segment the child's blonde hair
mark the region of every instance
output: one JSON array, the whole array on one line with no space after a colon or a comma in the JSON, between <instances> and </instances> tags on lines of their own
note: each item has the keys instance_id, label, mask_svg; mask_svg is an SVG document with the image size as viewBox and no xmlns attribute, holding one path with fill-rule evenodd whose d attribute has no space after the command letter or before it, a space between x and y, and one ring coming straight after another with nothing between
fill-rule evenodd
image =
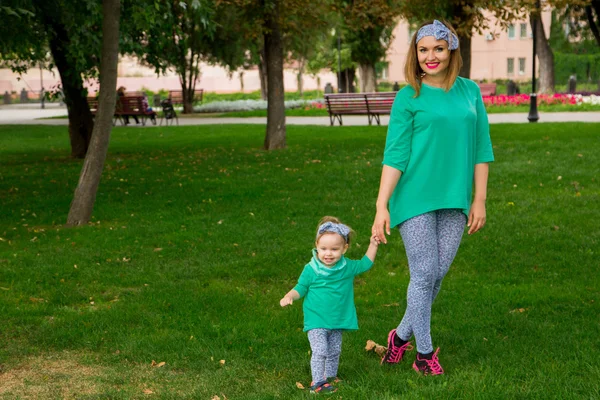
<instances>
[{"instance_id":1,"label":"child's blonde hair","mask_svg":"<svg viewBox=\"0 0 600 400\"><path fill-rule=\"evenodd\" d=\"M324 224L328 222L343 225L349 229L349 233L345 236L340 234L344 240L346 244L350 244L350 238L354 235L354 231L348 226L342 223L338 218L331 216L324 216L319 222L317 228L316 243L323 235L327 233L340 233L338 232L328 230L320 232L320 227Z\"/></svg>"}]
</instances>

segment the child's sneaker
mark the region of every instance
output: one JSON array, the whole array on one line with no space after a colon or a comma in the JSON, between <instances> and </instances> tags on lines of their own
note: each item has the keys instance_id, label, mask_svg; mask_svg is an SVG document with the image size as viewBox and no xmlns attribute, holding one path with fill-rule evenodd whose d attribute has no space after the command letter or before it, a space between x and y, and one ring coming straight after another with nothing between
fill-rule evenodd
<instances>
[{"instance_id":1,"label":"child's sneaker","mask_svg":"<svg viewBox=\"0 0 600 400\"><path fill-rule=\"evenodd\" d=\"M414 349L410 342L407 342L401 346L397 346L394 341L396 334L396 329L393 329L389 332L387 344L388 345L387 350L384 356L381 361L381 364L394 364L398 363L402 360L404 353L408 350Z\"/></svg>"},{"instance_id":2,"label":"child's sneaker","mask_svg":"<svg viewBox=\"0 0 600 400\"><path fill-rule=\"evenodd\" d=\"M439 351L438 347L433 355L432 353L431 359L423 358L420 357L419 353L417 353L416 359L413 365L413 369L419 373L421 373L424 375L440 375L444 373L443 369L440 364L437 355Z\"/></svg>"},{"instance_id":3,"label":"child's sneaker","mask_svg":"<svg viewBox=\"0 0 600 400\"><path fill-rule=\"evenodd\" d=\"M332 386L326 381L322 381L317 383L311 382L310 393L313 394L329 394L333 393L337 391L337 388L336 388Z\"/></svg>"}]
</instances>

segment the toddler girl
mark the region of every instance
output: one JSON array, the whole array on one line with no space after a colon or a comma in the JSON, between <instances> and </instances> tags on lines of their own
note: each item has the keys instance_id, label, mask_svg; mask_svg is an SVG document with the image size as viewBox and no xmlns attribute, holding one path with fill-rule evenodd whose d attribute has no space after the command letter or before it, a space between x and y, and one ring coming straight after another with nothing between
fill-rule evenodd
<instances>
[{"instance_id":1,"label":"toddler girl","mask_svg":"<svg viewBox=\"0 0 600 400\"><path fill-rule=\"evenodd\" d=\"M284 307L303 297L304 331L307 332L312 352L311 363L312 381L310 389L312 393L333 392L338 390L329 384L339 382L337 375L342 339L342 330L358 330L356 310L354 303L353 281L355 276L370 269L374 261L380 240L373 234L365 256L360 260L351 260L344 257L349 245L352 230L334 217L325 217L320 221L317 231L315 247L311 261L305 266L296 286L280 300L280 305Z\"/></svg>"}]
</instances>

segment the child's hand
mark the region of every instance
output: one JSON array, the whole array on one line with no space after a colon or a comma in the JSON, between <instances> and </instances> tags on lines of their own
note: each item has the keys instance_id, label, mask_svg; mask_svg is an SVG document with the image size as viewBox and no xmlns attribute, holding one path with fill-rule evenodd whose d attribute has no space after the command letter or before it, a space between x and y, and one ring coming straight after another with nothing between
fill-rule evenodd
<instances>
[{"instance_id":1,"label":"child's hand","mask_svg":"<svg viewBox=\"0 0 600 400\"><path fill-rule=\"evenodd\" d=\"M288 296L284 296L280 301L280 306L283 307L294 304L293 303L293 299L292 298Z\"/></svg>"},{"instance_id":2,"label":"child's hand","mask_svg":"<svg viewBox=\"0 0 600 400\"><path fill-rule=\"evenodd\" d=\"M375 234L373 234L370 239L370 244L377 247L381 242L381 241L377 235Z\"/></svg>"}]
</instances>

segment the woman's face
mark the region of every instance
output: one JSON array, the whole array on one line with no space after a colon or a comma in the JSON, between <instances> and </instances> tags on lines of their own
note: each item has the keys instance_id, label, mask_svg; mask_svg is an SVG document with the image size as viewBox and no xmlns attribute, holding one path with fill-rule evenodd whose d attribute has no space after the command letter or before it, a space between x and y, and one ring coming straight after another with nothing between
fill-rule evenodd
<instances>
[{"instance_id":1,"label":"woman's face","mask_svg":"<svg viewBox=\"0 0 600 400\"><path fill-rule=\"evenodd\" d=\"M445 74L449 64L450 58L450 51L448 48L448 43L444 40L437 40L432 36L425 36L416 44L418 61L421 68L427 75L436 76L442 76Z\"/></svg>"}]
</instances>

